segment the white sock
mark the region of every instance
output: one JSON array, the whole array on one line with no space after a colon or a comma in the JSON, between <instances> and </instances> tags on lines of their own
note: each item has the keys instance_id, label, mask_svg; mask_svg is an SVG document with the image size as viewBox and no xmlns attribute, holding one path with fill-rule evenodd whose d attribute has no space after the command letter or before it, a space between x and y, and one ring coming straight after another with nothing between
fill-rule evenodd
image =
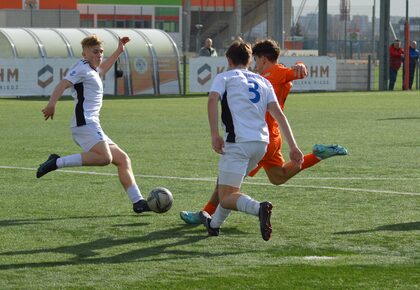
<instances>
[{"instance_id":1,"label":"white sock","mask_svg":"<svg viewBox=\"0 0 420 290\"><path fill-rule=\"evenodd\" d=\"M224 208L219 205L218 205L214 214L212 217L212 222L211 220L210 226L213 228L220 228L221 226L225 221L229 215L231 211L232 210Z\"/></svg>"},{"instance_id":2,"label":"white sock","mask_svg":"<svg viewBox=\"0 0 420 290\"><path fill-rule=\"evenodd\" d=\"M56 161L57 168L69 167L82 166L82 158L81 154L72 154L74 155L70 155L59 158Z\"/></svg>"},{"instance_id":3,"label":"white sock","mask_svg":"<svg viewBox=\"0 0 420 290\"><path fill-rule=\"evenodd\" d=\"M135 203L144 198L143 197L141 194L140 190L136 184L135 184L131 186L127 189L128 196L132 203Z\"/></svg>"},{"instance_id":4,"label":"white sock","mask_svg":"<svg viewBox=\"0 0 420 290\"><path fill-rule=\"evenodd\" d=\"M252 215L257 216L259 215L260 203L250 197L246 195L243 195L238 198L236 206L237 206L238 211L244 212Z\"/></svg>"}]
</instances>

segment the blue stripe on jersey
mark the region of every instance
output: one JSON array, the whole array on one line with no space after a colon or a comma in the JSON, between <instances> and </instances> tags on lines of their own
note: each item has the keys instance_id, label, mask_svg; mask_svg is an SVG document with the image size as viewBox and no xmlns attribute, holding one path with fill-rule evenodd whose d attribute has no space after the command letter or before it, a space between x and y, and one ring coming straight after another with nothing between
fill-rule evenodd
<instances>
[{"instance_id":1,"label":"blue stripe on jersey","mask_svg":"<svg viewBox=\"0 0 420 290\"><path fill-rule=\"evenodd\" d=\"M227 93L226 91L223 95L221 102L222 112L221 116L223 124L225 125L226 132L228 133L227 135L226 142L232 143L236 143L236 139L235 130L231 113L228 103L227 98Z\"/></svg>"},{"instance_id":2,"label":"blue stripe on jersey","mask_svg":"<svg viewBox=\"0 0 420 290\"><path fill-rule=\"evenodd\" d=\"M76 90L77 95L77 99L78 101L76 106L75 109L76 122L77 126L81 126L86 125L86 120L85 120L83 104L85 99L84 96L84 90L83 83L78 83L74 85L74 89Z\"/></svg>"}]
</instances>

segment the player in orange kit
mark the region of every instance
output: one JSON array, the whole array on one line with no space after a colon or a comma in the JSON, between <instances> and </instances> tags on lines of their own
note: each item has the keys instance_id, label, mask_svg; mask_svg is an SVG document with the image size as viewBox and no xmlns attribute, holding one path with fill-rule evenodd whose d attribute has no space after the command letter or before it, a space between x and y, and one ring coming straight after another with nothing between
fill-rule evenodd
<instances>
[{"instance_id":1,"label":"player in orange kit","mask_svg":"<svg viewBox=\"0 0 420 290\"><path fill-rule=\"evenodd\" d=\"M270 114L266 114L266 120L269 131L269 144L266 152L259 164L247 175L253 177L263 167L271 183L275 185L281 185L301 171L313 166L322 160L333 156L342 155L347 155L347 150L343 147L339 145L327 145L317 144L313 146L313 152L304 156L304 161L301 167L297 167L294 163L285 161L282 155L282 141L278 124ZM284 105L292 85L293 80L305 78L307 74L306 66L302 63L298 63L290 69L277 62L280 52L278 44L274 41L269 39L257 42L252 49L255 62L255 67L256 71L267 79L272 84L279 102L281 109L284 110ZM189 224L200 224L199 211L195 212L189 211L181 211L180 218ZM203 210L212 215L219 203L218 192L217 184L212 196L203 209Z\"/></svg>"}]
</instances>

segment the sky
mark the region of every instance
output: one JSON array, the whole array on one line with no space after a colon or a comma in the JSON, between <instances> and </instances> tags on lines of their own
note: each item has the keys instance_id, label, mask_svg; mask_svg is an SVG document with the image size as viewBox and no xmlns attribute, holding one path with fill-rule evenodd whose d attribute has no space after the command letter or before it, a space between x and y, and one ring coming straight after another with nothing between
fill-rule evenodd
<instances>
[{"instance_id":1,"label":"sky","mask_svg":"<svg viewBox=\"0 0 420 290\"><path fill-rule=\"evenodd\" d=\"M372 15L372 8L375 0L350 0L350 13L353 15ZM391 16L398 16L405 17L406 11L406 0L390 0L390 12ZM420 17L420 0L409 0L409 17ZM309 13L313 13L317 11L318 0L307 0L302 15ZM339 14L340 0L328 0L328 14ZM299 7L303 0L292 0L292 4L295 9L296 14ZM380 14L380 0L376 0L376 9L375 16L378 18Z\"/></svg>"}]
</instances>

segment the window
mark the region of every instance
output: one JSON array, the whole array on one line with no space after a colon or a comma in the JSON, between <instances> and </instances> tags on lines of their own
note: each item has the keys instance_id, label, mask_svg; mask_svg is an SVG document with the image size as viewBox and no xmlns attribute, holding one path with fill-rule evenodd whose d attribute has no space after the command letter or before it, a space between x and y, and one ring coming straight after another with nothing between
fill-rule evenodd
<instances>
[{"instance_id":1,"label":"window","mask_svg":"<svg viewBox=\"0 0 420 290\"><path fill-rule=\"evenodd\" d=\"M80 23L80 27L93 27L93 20L81 20Z\"/></svg>"},{"instance_id":2,"label":"window","mask_svg":"<svg viewBox=\"0 0 420 290\"><path fill-rule=\"evenodd\" d=\"M155 7L155 28L165 30L163 31L170 32L179 32L179 8L175 7Z\"/></svg>"}]
</instances>

